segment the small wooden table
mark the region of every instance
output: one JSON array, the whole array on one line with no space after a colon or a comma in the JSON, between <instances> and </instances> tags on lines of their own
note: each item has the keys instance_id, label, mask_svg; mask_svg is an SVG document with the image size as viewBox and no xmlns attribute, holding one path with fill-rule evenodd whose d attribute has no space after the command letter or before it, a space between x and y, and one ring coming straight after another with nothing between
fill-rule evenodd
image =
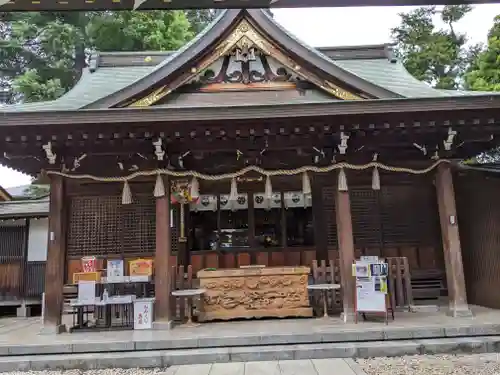
<instances>
[{"instance_id":1,"label":"small wooden table","mask_svg":"<svg viewBox=\"0 0 500 375\"><path fill-rule=\"evenodd\" d=\"M338 284L312 284L314 285L309 285L306 287L310 290L321 290L322 292L324 309L324 313L323 318L329 318L327 310L327 291L340 289L341 286Z\"/></svg>"},{"instance_id":2,"label":"small wooden table","mask_svg":"<svg viewBox=\"0 0 500 375\"><path fill-rule=\"evenodd\" d=\"M187 297L188 301L188 320L186 324L182 325L184 327L194 327L200 325L198 324L193 323L192 318L192 313L193 299L198 296L199 297L205 293L207 289L185 289L183 290L178 290L172 291L172 295L174 296L181 297Z\"/></svg>"}]
</instances>

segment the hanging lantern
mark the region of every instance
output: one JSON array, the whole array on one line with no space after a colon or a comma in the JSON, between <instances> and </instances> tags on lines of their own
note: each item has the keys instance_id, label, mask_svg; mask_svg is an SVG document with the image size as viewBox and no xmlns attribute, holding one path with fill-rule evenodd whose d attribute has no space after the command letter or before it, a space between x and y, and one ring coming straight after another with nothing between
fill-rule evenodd
<instances>
[{"instance_id":1,"label":"hanging lantern","mask_svg":"<svg viewBox=\"0 0 500 375\"><path fill-rule=\"evenodd\" d=\"M377 191L380 190L380 178L378 168L375 166L372 173L372 189Z\"/></svg>"},{"instance_id":2,"label":"hanging lantern","mask_svg":"<svg viewBox=\"0 0 500 375\"><path fill-rule=\"evenodd\" d=\"M348 190L347 179L344 169L344 168L341 168L338 175L338 191L345 192L349 191Z\"/></svg>"},{"instance_id":3,"label":"hanging lantern","mask_svg":"<svg viewBox=\"0 0 500 375\"><path fill-rule=\"evenodd\" d=\"M199 200L200 196L199 189L199 183L196 177L193 177L190 186L190 201L195 203Z\"/></svg>"},{"instance_id":4,"label":"hanging lantern","mask_svg":"<svg viewBox=\"0 0 500 375\"><path fill-rule=\"evenodd\" d=\"M154 197L161 197L165 196L165 189L162 176L159 174L158 173L157 177L154 190Z\"/></svg>"},{"instance_id":5,"label":"hanging lantern","mask_svg":"<svg viewBox=\"0 0 500 375\"><path fill-rule=\"evenodd\" d=\"M131 190L129 184L127 180L125 180L122 193L122 204L126 205L127 204L131 204L132 202L132 195Z\"/></svg>"},{"instance_id":6,"label":"hanging lantern","mask_svg":"<svg viewBox=\"0 0 500 375\"><path fill-rule=\"evenodd\" d=\"M302 192L304 196L312 195L311 194L311 185L309 177L307 173L308 172L303 172L302 177Z\"/></svg>"}]
</instances>

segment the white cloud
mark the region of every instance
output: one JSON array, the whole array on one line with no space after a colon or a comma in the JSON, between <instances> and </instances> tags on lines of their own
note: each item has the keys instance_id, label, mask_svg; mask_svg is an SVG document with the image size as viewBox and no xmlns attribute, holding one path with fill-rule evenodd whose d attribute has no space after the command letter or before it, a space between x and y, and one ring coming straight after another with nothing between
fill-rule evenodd
<instances>
[{"instance_id":1,"label":"white cloud","mask_svg":"<svg viewBox=\"0 0 500 375\"><path fill-rule=\"evenodd\" d=\"M381 44L390 42L390 30L399 24L400 19L398 13L409 11L416 7L348 7L346 8L306 8L284 9L273 9L275 19L290 32L309 45L317 47L335 46ZM473 11L465 17L458 25L457 30L467 33L471 43L486 42L487 34L493 23L493 18L500 13L500 4L476 5ZM0 165L0 186L9 187L30 183L30 177Z\"/></svg>"},{"instance_id":2,"label":"white cloud","mask_svg":"<svg viewBox=\"0 0 500 375\"><path fill-rule=\"evenodd\" d=\"M400 21L398 14L417 7L357 7L335 8L315 8L273 9L274 18L290 32L309 45L316 47L381 44L390 42L390 30L398 25ZM485 5L478 5L458 24L457 31L465 32L473 43L486 41L487 34L493 23L493 18L500 13L500 4L489 4Z\"/></svg>"}]
</instances>

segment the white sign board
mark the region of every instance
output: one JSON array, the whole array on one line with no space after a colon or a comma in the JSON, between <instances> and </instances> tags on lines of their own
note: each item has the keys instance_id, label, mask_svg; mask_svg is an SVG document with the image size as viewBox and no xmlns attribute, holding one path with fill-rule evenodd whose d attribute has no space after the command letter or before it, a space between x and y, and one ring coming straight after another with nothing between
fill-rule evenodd
<instances>
[{"instance_id":1,"label":"white sign board","mask_svg":"<svg viewBox=\"0 0 500 375\"><path fill-rule=\"evenodd\" d=\"M79 281L78 284L78 302L81 303L88 303L92 304L95 303L96 297L96 282L94 281Z\"/></svg>"},{"instance_id":2,"label":"white sign board","mask_svg":"<svg viewBox=\"0 0 500 375\"><path fill-rule=\"evenodd\" d=\"M124 261L120 259L121 260L108 260L107 263L107 278L112 280L115 279L122 279L124 275Z\"/></svg>"},{"instance_id":3,"label":"white sign board","mask_svg":"<svg viewBox=\"0 0 500 375\"><path fill-rule=\"evenodd\" d=\"M152 329L153 311L153 299L137 299L134 303L134 329L137 330Z\"/></svg>"},{"instance_id":4,"label":"white sign board","mask_svg":"<svg viewBox=\"0 0 500 375\"><path fill-rule=\"evenodd\" d=\"M377 284L375 280L380 278L366 277L367 278L357 277L356 280L356 310L360 312L386 312L386 294L382 291L382 287L380 285L380 279Z\"/></svg>"}]
</instances>

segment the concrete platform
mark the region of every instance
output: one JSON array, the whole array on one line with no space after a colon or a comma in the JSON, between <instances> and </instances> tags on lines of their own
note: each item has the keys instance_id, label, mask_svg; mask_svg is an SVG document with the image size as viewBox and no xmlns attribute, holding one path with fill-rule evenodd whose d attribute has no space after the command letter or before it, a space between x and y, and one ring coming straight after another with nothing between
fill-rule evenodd
<instances>
[{"instance_id":1,"label":"concrete platform","mask_svg":"<svg viewBox=\"0 0 500 375\"><path fill-rule=\"evenodd\" d=\"M443 312L396 312L396 319L387 326L382 322L365 322L344 324L338 316L330 319L286 319L256 320L215 323L206 323L194 328L185 328L175 327L171 330L96 332L53 335L40 335L41 327L40 318L12 318L0 320L0 356L48 354L92 353L158 350L189 349L277 345L288 344L311 344L426 339L500 335L500 311L477 307L472 307L475 316L471 318L451 318Z\"/></svg>"},{"instance_id":2,"label":"concrete platform","mask_svg":"<svg viewBox=\"0 0 500 375\"><path fill-rule=\"evenodd\" d=\"M0 372L51 370L66 370L73 369L84 370L114 368L169 368L174 366L240 362L280 361L341 358L346 359L359 357L368 358L380 356L397 356L421 354L446 354L485 353L498 352L500 345L500 336L444 339L405 340L318 344L299 344L216 348L137 351L125 353L116 352L106 353L80 353L52 355L0 356ZM339 375L335 371L331 374Z\"/></svg>"},{"instance_id":3,"label":"concrete platform","mask_svg":"<svg viewBox=\"0 0 500 375\"><path fill-rule=\"evenodd\" d=\"M12 371L25 369L94 368L121 367L165 367L175 365L255 361L390 356L432 353L477 352L500 352L500 311L477 307L472 307L475 316L471 318L450 318L444 311L424 312L396 312L396 319L387 326L382 322L365 322L345 324L337 317L326 319L308 319L258 320L217 323L206 323L194 328L175 327L171 330L96 332L53 335L39 335L42 327L39 318L9 318L0 320L0 371Z\"/></svg>"}]
</instances>

